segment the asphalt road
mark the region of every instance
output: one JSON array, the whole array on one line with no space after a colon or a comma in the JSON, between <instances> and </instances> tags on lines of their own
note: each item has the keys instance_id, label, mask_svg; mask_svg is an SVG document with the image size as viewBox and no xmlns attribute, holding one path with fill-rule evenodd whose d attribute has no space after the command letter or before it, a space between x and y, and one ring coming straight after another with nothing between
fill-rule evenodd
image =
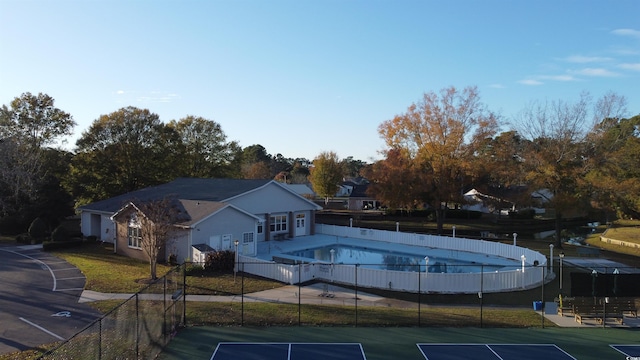
<instances>
[{"instance_id":1,"label":"asphalt road","mask_svg":"<svg viewBox=\"0 0 640 360\"><path fill-rule=\"evenodd\" d=\"M69 338L100 317L100 313L86 305L77 303L86 279L78 269L67 262L32 246L0 246L0 354L4 354L28 349Z\"/></svg>"}]
</instances>

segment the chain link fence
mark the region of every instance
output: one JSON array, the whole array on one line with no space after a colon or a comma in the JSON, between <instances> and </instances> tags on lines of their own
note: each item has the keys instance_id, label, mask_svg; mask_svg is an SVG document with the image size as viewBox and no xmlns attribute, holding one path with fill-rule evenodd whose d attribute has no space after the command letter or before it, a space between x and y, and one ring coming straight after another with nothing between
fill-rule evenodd
<instances>
[{"instance_id":1,"label":"chain link fence","mask_svg":"<svg viewBox=\"0 0 640 360\"><path fill-rule=\"evenodd\" d=\"M495 275L495 269L475 265L481 276L473 277L478 292L461 294L444 293L430 289L429 276L445 268L402 265L402 271L413 273L418 291L401 291L365 286L360 280L360 272L366 264L353 265L342 270L352 274L350 284L327 281L303 280L306 267L323 266L325 271L333 270L326 264L295 264L300 281L293 280L292 285L279 284L268 290L257 290L254 283L266 280L245 270L253 264L243 262L234 267L233 277L228 273L197 274L199 278L207 278L211 285L188 286L187 264L176 268L160 279L125 301L77 334L39 358L48 359L154 359L182 326L192 325L233 326L359 326L476 327L509 327L554 326L548 315L573 318L573 304L590 304L589 322L602 318L602 326L618 324L622 321L637 321L637 308L640 304L639 270L633 267L579 266L556 258L552 265L528 266L523 270L534 280L531 286L505 292L485 291L483 282ZM281 264L261 264L276 267ZM226 283L217 277L226 277Z\"/></svg>"},{"instance_id":2,"label":"chain link fence","mask_svg":"<svg viewBox=\"0 0 640 360\"><path fill-rule=\"evenodd\" d=\"M184 278L184 272L182 267L176 267L164 276L129 298L69 339L44 354L39 358L44 360L89 359L151 359L156 357L184 323L185 319Z\"/></svg>"}]
</instances>

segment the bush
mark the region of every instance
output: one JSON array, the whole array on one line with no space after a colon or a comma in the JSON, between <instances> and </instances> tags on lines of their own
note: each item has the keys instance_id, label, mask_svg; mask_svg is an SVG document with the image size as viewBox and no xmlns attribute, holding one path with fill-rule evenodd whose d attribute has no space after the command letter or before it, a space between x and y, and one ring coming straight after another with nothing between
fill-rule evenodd
<instances>
[{"instance_id":1,"label":"bush","mask_svg":"<svg viewBox=\"0 0 640 360\"><path fill-rule=\"evenodd\" d=\"M511 211L509 213L509 217L513 219L533 219L535 216L535 209L522 209L515 212Z\"/></svg>"},{"instance_id":2,"label":"bush","mask_svg":"<svg viewBox=\"0 0 640 360\"><path fill-rule=\"evenodd\" d=\"M18 243L25 244L29 244L31 243L31 239L28 234L24 233L26 234L20 234L16 236L16 242Z\"/></svg>"},{"instance_id":3,"label":"bush","mask_svg":"<svg viewBox=\"0 0 640 360\"><path fill-rule=\"evenodd\" d=\"M207 254L205 261L204 270L212 272L224 272L233 271L235 262L235 252L228 250L223 251L218 251L212 252Z\"/></svg>"},{"instance_id":4,"label":"bush","mask_svg":"<svg viewBox=\"0 0 640 360\"><path fill-rule=\"evenodd\" d=\"M477 219L481 218L482 214L480 211L476 211L459 209L451 209L446 211L446 217L452 219Z\"/></svg>"},{"instance_id":5,"label":"bush","mask_svg":"<svg viewBox=\"0 0 640 360\"><path fill-rule=\"evenodd\" d=\"M43 219L39 218L34 219L29 227L28 233L31 238L37 242L42 242L48 235L48 229L46 224Z\"/></svg>"},{"instance_id":6,"label":"bush","mask_svg":"<svg viewBox=\"0 0 640 360\"><path fill-rule=\"evenodd\" d=\"M66 241L58 242L48 241L43 243L43 250L46 251L51 251L55 250L72 248L81 246L84 243L80 240L74 240L72 241Z\"/></svg>"},{"instance_id":7,"label":"bush","mask_svg":"<svg viewBox=\"0 0 640 360\"><path fill-rule=\"evenodd\" d=\"M54 230L51 235L51 240L54 242L60 242L67 241L70 239L68 231L62 226L57 226Z\"/></svg>"},{"instance_id":8,"label":"bush","mask_svg":"<svg viewBox=\"0 0 640 360\"><path fill-rule=\"evenodd\" d=\"M185 274L188 276L194 276L201 275L204 270L203 266L197 263L188 263L185 267Z\"/></svg>"}]
</instances>

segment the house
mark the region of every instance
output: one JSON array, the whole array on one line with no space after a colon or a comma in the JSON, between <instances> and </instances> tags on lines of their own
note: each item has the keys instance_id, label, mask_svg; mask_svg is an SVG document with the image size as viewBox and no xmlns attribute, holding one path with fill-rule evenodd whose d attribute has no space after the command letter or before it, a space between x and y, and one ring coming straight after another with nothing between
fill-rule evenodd
<instances>
[{"instance_id":1,"label":"house","mask_svg":"<svg viewBox=\"0 0 640 360\"><path fill-rule=\"evenodd\" d=\"M315 214L321 207L297 194L284 185L272 180L219 179L179 178L169 183L139 190L83 206L79 208L81 220L81 230L85 236L96 236L99 240L114 243L114 252L137 258L146 258L136 237L136 222L132 217L132 201L151 201L169 198L176 199L184 216L175 224L176 230L160 257L165 259L170 255L175 255L177 260L181 262L187 259L193 259L201 245L206 245L215 250L235 249L235 240L238 240L238 253L249 256L257 254L258 242L309 235L314 234Z\"/></svg>"}]
</instances>

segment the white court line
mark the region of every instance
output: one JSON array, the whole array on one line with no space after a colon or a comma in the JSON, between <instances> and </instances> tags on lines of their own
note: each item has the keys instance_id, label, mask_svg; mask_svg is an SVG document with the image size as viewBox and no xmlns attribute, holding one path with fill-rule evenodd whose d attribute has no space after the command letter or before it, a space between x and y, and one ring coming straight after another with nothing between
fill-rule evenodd
<instances>
[{"instance_id":1,"label":"white court line","mask_svg":"<svg viewBox=\"0 0 640 360\"><path fill-rule=\"evenodd\" d=\"M62 337L40 326L21 317L19 317L19 319L28 324L35 327L44 332L60 340L64 340L66 339Z\"/></svg>"}]
</instances>

